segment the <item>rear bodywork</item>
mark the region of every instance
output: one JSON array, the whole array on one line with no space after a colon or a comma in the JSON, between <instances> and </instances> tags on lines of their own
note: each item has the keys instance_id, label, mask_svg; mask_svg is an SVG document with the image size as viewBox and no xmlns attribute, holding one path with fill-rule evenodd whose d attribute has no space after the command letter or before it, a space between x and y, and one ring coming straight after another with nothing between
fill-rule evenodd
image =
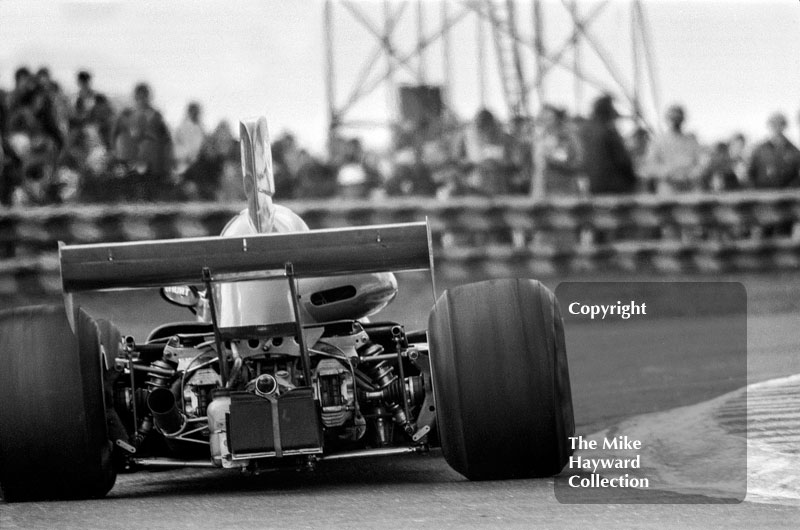
<instances>
[{"instance_id":1,"label":"rear bodywork","mask_svg":"<svg viewBox=\"0 0 800 530\"><path fill-rule=\"evenodd\" d=\"M107 354L106 396L112 396L109 424L121 426L111 436L126 465L214 465L224 467L259 467L301 462L310 464L322 459L425 450L436 419L426 334L407 332L399 322L372 322L362 317L388 304L398 288L391 271L432 270L429 227L424 222L345 229L126 243L60 246L61 273L68 314L74 314L72 292L192 285L205 294L206 322L165 325L149 342L141 343L125 335L117 350ZM262 302L266 305L286 305L287 319L263 321L232 317L220 320L219 287L239 282L276 284L287 295ZM259 315L258 308L233 310Z\"/></svg>"}]
</instances>

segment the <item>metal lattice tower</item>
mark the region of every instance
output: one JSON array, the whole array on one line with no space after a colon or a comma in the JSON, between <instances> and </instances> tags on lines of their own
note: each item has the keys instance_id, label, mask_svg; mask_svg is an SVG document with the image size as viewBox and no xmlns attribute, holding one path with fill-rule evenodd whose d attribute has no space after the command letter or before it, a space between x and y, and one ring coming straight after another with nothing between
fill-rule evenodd
<instances>
[{"instance_id":1,"label":"metal lattice tower","mask_svg":"<svg viewBox=\"0 0 800 530\"><path fill-rule=\"evenodd\" d=\"M445 115L452 124L463 120L453 108L453 99L463 81L454 72L469 54L474 65L475 87L482 108L501 101L505 117L531 119L552 94L548 92L555 75L572 77L573 109L581 111L590 92L614 94L624 115L645 128L656 129L661 105L650 29L642 0L628 0L624 8L629 24L614 33L626 32L630 49L621 50L618 44L612 54L606 40L620 35L599 34L594 28L597 22L612 6L610 0L583 1L575 0L384 0L380 2L358 2L351 0L324 0L324 28L326 48L326 81L331 139L342 129L381 126L391 127L397 120L397 92L399 86L434 84L441 87ZM379 91L383 91L386 108L380 119L357 117L357 108ZM372 42L371 48L342 51L355 31L366 32ZM361 65L356 75L341 76L338 68L345 63ZM616 2L614 15L619 18L620 3ZM625 55L626 67L618 62L618 57Z\"/></svg>"}]
</instances>

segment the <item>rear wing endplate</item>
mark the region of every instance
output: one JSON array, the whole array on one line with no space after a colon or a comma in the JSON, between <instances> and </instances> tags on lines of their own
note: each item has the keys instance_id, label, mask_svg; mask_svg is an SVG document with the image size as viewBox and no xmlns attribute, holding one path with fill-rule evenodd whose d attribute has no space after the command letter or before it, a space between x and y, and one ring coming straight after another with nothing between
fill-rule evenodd
<instances>
[{"instance_id":1,"label":"rear wing endplate","mask_svg":"<svg viewBox=\"0 0 800 530\"><path fill-rule=\"evenodd\" d=\"M210 271L212 281L236 281L283 276L290 270L292 275L298 278L360 273L432 269L432 255L428 222L418 222L342 229L328 229L289 233L256 234L247 236L191 238L187 239L81 245L59 245L59 252L62 286L65 293L93 290L154 287L201 283Z\"/></svg>"}]
</instances>

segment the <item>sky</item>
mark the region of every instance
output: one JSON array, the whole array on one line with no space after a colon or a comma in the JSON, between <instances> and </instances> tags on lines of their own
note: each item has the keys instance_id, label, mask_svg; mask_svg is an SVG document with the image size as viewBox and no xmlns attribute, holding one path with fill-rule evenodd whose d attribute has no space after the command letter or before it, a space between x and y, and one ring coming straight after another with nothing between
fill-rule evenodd
<instances>
[{"instance_id":1,"label":"sky","mask_svg":"<svg viewBox=\"0 0 800 530\"><path fill-rule=\"evenodd\" d=\"M45 64L66 90L73 91L76 70L87 69L94 73L96 89L112 95L128 96L135 82L146 80L153 86L155 103L174 127L179 123L188 100L197 100L204 106L206 126L212 127L220 120L262 114L268 117L273 136L289 130L316 153L324 149L328 121L322 0L174 0L166 3L160 0L0 0L0 88L11 88L16 67L23 64L35 69ZM788 135L799 144L798 115L800 104L800 2L793 0L647 0L643 2L652 37L661 109L647 102L650 119L655 123L666 105L678 101L687 108L688 126L705 143L726 138L737 130L756 140L764 135L767 115L780 110L788 115L791 125ZM447 97L458 115L469 119L480 107L476 19L470 14L451 33L451 90ZM374 47L374 40L341 3L334 2L334 55L337 105L344 103ZM589 28L631 87L630 0L612 0ZM545 84L545 100L567 107L572 112L586 112L596 91L586 86L579 101L575 99L572 78L561 71L549 75ZM559 0L544 0L544 44L553 51L570 32L569 16ZM396 116L396 98L380 89L353 109L350 118L368 121L386 121ZM396 29L394 44L402 53L416 45L417 2L410 3ZM502 116L503 106L492 48L486 46L486 106ZM438 43L430 48L425 61L426 82L442 82L443 50ZM581 52L583 70L613 85L600 60L585 44ZM441 3L431 0L422 3L424 31L433 32L440 21ZM378 26L382 25L383 1L357 0L354 5ZM531 35L530 2L519 1L519 33L527 40ZM379 130L358 129L367 144L380 145L387 139ZM382 58L370 71L374 77L387 69ZM579 2L580 13L589 13L598 3ZM397 83L411 82L411 78L397 73ZM461 4L451 1L449 10L458 13ZM390 10L397 10L401 4L391 1Z\"/></svg>"}]
</instances>

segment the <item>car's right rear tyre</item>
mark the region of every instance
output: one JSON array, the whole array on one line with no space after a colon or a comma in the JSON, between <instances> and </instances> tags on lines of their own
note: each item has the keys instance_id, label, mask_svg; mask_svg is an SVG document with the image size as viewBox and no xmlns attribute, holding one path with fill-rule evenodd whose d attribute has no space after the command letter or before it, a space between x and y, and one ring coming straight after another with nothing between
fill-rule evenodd
<instances>
[{"instance_id":1,"label":"car's right rear tyre","mask_svg":"<svg viewBox=\"0 0 800 530\"><path fill-rule=\"evenodd\" d=\"M101 340L107 340L112 328L107 324L101 326L81 309L75 314L76 334L71 329L63 306L32 306L0 312L0 484L5 501L25 501L47 499L101 498L113 487L116 475L112 464L111 447L107 433L104 397Z\"/></svg>"},{"instance_id":2,"label":"car's right rear tyre","mask_svg":"<svg viewBox=\"0 0 800 530\"><path fill-rule=\"evenodd\" d=\"M439 434L444 455L450 466L469 479L479 480L550 476L560 472L571 454L569 437L574 435L574 421L562 319L557 302L551 291L536 280L513 279L489 281L465 285L447 291L437 300L429 319L429 338Z\"/></svg>"}]
</instances>

